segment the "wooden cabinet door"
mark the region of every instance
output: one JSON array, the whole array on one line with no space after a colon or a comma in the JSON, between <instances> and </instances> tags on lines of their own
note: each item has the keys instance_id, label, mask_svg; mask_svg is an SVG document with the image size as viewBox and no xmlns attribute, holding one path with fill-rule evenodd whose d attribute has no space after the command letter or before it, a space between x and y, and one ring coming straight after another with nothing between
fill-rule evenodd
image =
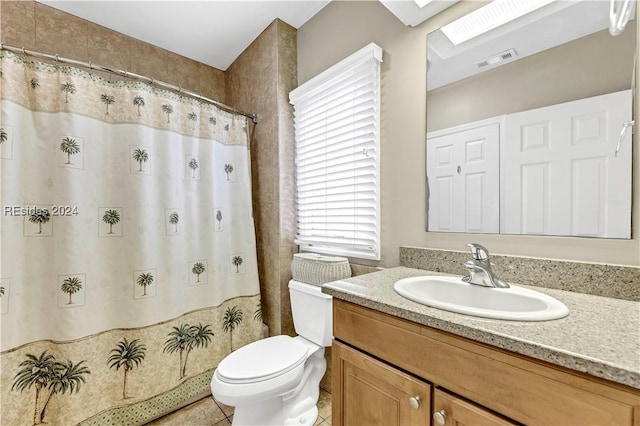
<instances>
[{"instance_id":1,"label":"wooden cabinet door","mask_svg":"<svg viewBox=\"0 0 640 426\"><path fill-rule=\"evenodd\" d=\"M445 392L440 389L434 389L433 421L433 426L468 426L472 425L495 426L518 425L493 413L486 409L471 403L451 394Z\"/></svg>"},{"instance_id":2,"label":"wooden cabinet door","mask_svg":"<svg viewBox=\"0 0 640 426\"><path fill-rule=\"evenodd\" d=\"M381 425L387 426L400 425L430 425L430 385L377 360L338 342L334 341L332 348L333 390L332 401L332 420L335 425L357 426L362 425L370 426Z\"/></svg>"}]
</instances>

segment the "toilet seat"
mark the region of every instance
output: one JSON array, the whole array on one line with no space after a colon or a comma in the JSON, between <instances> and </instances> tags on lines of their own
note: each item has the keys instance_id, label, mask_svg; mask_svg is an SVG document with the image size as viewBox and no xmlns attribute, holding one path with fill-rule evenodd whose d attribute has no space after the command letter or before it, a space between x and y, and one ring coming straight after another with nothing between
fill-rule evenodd
<instances>
[{"instance_id":1,"label":"toilet seat","mask_svg":"<svg viewBox=\"0 0 640 426\"><path fill-rule=\"evenodd\" d=\"M245 384L266 381L285 374L304 363L308 356L310 350L309 346L303 344L298 340L286 335L280 335L257 341L241 348L232 353L222 360L215 371L220 381L232 384Z\"/></svg>"}]
</instances>

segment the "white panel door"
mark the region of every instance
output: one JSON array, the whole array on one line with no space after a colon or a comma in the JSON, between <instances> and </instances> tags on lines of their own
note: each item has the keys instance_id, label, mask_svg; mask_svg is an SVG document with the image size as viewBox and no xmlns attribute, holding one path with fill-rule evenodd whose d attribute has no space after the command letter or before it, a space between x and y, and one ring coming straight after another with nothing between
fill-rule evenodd
<instances>
[{"instance_id":1,"label":"white panel door","mask_svg":"<svg viewBox=\"0 0 640 426\"><path fill-rule=\"evenodd\" d=\"M499 233L499 159L500 123L493 123L478 125L467 125L441 132L430 133L427 138L427 173L429 192L428 231L483 233Z\"/></svg>"},{"instance_id":2,"label":"white panel door","mask_svg":"<svg viewBox=\"0 0 640 426\"><path fill-rule=\"evenodd\" d=\"M631 120L631 91L627 90L614 93L507 115L505 135L501 155L503 191L502 196L501 233L626 238L630 238L631 180L631 136L629 131L617 158L614 154L623 122Z\"/></svg>"}]
</instances>

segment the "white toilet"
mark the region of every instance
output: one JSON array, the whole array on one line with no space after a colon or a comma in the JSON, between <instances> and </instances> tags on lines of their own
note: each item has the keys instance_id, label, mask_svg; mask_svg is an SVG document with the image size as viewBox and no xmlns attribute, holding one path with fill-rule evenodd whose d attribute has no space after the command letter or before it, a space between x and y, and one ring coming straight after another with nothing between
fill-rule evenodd
<instances>
[{"instance_id":1,"label":"white toilet","mask_svg":"<svg viewBox=\"0 0 640 426\"><path fill-rule=\"evenodd\" d=\"M215 370L211 383L212 394L216 400L224 404L235 407L233 425L313 425L318 415L317 403L319 395L319 384L326 370L326 362L324 358L324 347L331 346L332 334L332 297L322 293L320 287L291 280L289 287L294 325L298 336L294 337L283 335L260 340L240 348L223 359Z\"/></svg>"}]
</instances>

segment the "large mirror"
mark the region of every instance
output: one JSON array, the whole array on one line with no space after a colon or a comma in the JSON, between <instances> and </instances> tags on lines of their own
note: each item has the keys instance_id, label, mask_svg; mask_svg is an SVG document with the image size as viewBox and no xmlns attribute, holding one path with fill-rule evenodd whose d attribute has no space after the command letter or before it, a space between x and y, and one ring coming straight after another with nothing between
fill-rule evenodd
<instances>
[{"instance_id":1,"label":"large mirror","mask_svg":"<svg viewBox=\"0 0 640 426\"><path fill-rule=\"evenodd\" d=\"M427 231L579 236L609 238L631 238L631 141L632 99L631 92L636 46L636 21L630 21L622 34L613 37L609 32L609 1L554 1L533 12L467 41L454 45L441 29L428 35L427 112Z\"/></svg>"}]
</instances>

